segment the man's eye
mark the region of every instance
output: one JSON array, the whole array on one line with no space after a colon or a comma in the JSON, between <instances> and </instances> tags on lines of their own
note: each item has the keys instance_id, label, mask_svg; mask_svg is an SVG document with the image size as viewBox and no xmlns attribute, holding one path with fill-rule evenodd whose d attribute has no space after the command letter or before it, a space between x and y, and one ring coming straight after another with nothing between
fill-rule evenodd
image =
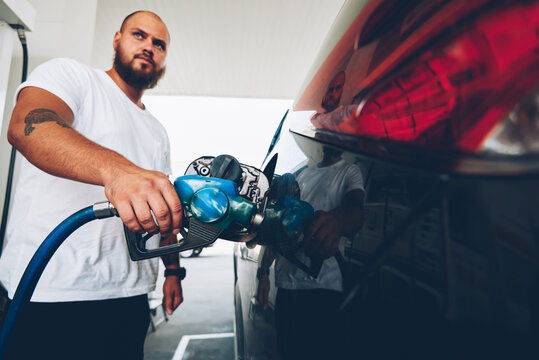
<instances>
[{"instance_id":1,"label":"man's eye","mask_svg":"<svg viewBox=\"0 0 539 360\"><path fill-rule=\"evenodd\" d=\"M142 34L138 33L134 33L134 37L138 38L142 38Z\"/></svg>"}]
</instances>

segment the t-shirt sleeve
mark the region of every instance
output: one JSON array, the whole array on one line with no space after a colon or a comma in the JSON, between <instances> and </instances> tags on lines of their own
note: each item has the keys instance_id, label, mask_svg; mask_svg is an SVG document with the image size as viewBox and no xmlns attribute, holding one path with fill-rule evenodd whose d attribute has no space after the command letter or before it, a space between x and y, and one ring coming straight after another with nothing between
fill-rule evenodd
<instances>
[{"instance_id":1,"label":"t-shirt sleeve","mask_svg":"<svg viewBox=\"0 0 539 360\"><path fill-rule=\"evenodd\" d=\"M347 170L346 176L346 180L344 185L344 189L343 193L346 194L353 190L364 190L364 186L362 173L360 169L357 165L351 165Z\"/></svg>"},{"instance_id":2,"label":"t-shirt sleeve","mask_svg":"<svg viewBox=\"0 0 539 360\"><path fill-rule=\"evenodd\" d=\"M23 88L30 87L37 87L47 91L55 95L67 104L75 115L82 104L85 90L88 88L88 76L84 69L83 65L71 59L62 58L58 58L43 63L34 69L26 81L19 86L15 94L15 103L19 93Z\"/></svg>"}]
</instances>

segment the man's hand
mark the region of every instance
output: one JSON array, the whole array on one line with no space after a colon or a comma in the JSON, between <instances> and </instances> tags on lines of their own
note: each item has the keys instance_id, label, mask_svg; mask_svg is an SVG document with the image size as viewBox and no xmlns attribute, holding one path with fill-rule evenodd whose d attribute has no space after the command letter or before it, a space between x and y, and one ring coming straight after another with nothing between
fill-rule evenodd
<instances>
[{"instance_id":1,"label":"man's hand","mask_svg":"<svg viewBox=\"0 0 539 360\"><path fill-rule=\"evenodd\" d=\"M174 311L183 301L183 294L180 280L178 276L170 275L165 277L165 281L163 287L163 305L166 312L171 316ZM179 253L173 253L161 256L163 263L167 269L180 269ZM177 239L175 235L161 236L160 246L164 246L171 245L177 242Z\"/></svg>"},{"instance_id":2,"label":"man's hand","mask_svg":"<svg viewBox=\"0 0 539 360\"><path fill-rule=\"evenodd\" d=\"M342 226L341 219L332 212L316 211L311 222L305 232L304 237L304 245L305 253L310 256L317 256L326 259L334 255L338 248L342 231Z\"/></svg>"},{"instance_id":3,"label":"man's hand","mask_svg":"<svg viewBox=\"0 0 539 360\"><path fill-rule=\"evenodd\" d=\"M360 189L355 189L346 193L342 201L342 206L327 212L319 210L315 212L313 218L304 233L304 249L306 254L310 256L317 256L326 259L334 255L338 249L341 236L346 236L350 237L355 235L361 227L363 222L363 212L364 190Z\"/></svg>"},{"instance_id":4,"label":"man's hand","mask_svg":"<svg viewBox=\"0 0 539 360\"><path fill-rule=\"evenodd\" d=\"M270 283L269 276L265 275L260 278L258 286L258 295L257 295L259 303L261 304L264 310L267 308L269 296L269 292L271 287Z\"/></svg>"},{"instance_id":5,"label":"man's hand","mask_svg":"<svg viewBox=\"0 0 539 360\"><path fill-rule=\"evenodd\" d=\"M172 315L176 309L183 301L183 295L182 290L181 283L177 276L167 276L164 283L163 288L163 305L168 315Z\"/></svg>"},{"instance_id":6,"label":"man's hand","mask_svg":"<svg viewBox=\"0 0 539 360\"><path fill-rule=\"evenodd\" d=\"M105 193L110 202L114 205L125 225L132 231L153 233L159 231L164 237L171 234L175 235L179 233L182 220L182 208L180 200L170 181L165 174L155 171L150 171L130 166L129 168L117 169L106 176ZM152 212L157 223L155 223Z\"/></svg>"}]
</instances>

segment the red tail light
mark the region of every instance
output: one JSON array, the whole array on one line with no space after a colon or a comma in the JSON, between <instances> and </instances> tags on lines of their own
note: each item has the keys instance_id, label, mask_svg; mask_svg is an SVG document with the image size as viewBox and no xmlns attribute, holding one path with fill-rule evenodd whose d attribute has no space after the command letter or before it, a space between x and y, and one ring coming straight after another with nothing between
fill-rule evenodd
<instances>
[{"instance_id":1,"label":"red tail light","mask_svg":"<svg viewBox=\"0 0 539 360\"><path fill-rule=\"evenodd\" d=\"M508 8L493 7L490 11L485 12L463 27L456 26L441 37L439 42L431 44L420 56L384 85L358 104L349 106L343 122L318 123L313 117L314 126L351 134L415 143L434 149L457 150L476 153L491 132L523 98L539 84L539 2L527 4L512 5Z\"/></svg>"}]
</instances>

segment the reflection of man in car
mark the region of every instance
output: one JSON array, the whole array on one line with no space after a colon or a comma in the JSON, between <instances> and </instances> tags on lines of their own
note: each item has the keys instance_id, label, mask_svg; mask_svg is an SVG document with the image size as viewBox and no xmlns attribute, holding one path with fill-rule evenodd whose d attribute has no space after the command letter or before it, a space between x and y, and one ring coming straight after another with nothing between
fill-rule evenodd
<instances>
[{"instance_id":1,"label":"reflection of man in car","mask_svg":"<svg viewBox=\"0 0 539 360\"><path fill-rule=\"evenodd\" d=\"M357 105L349 106L344 106L340 105L341 100L346 79L345 71L339 71L332 79L329 84L321 103L321 107L325 111L316 113L311 119L311 121L316 128L322 129L337 130L338 125L346 119L357 107Z\"/></svg>"},{"instance_id":2,"label":"reflection of man in car","mask_svg":"<svg viewBox=\"0 0 539 360\"><path fill-rule=\"evenodd\" d=\"M266 308L270 287L268 269L276 257L275 270L276 285L278 289L275 308L277 339L279 351L284 359L297 359L338 358L337 354L343 349L344 327L338 308L342 300L343 278L337 257L342 258L345 240L343 236L352 237L362 225L362 208L364 195L362 174L358 167L341 159L340 152L324 147L324 157L318 164L304 168L296 177L301 193L301 199L311 204L315 211L313 219L303 235L304 248L295 255L301 262L308 263L313 259L324 259L319 276L315 279L309 275L269 247L265 248L262 256L261 267L257 274L259 279L258 298L262 305Z\"/></svg>"},{"instance_id":3,"label":"reflection of man in car","mask_svg":"<svg viewBox=\"0 0 539 360\"><path fill-rule=\"evenodd\" d=\"M342 95L345 82L345 75L344 71L338 72L331 81L329 85L325 95L322 100L321 106L325 110L325 114L331 112L336 109L340 102Z\"/></svg>"}]
</instances>

